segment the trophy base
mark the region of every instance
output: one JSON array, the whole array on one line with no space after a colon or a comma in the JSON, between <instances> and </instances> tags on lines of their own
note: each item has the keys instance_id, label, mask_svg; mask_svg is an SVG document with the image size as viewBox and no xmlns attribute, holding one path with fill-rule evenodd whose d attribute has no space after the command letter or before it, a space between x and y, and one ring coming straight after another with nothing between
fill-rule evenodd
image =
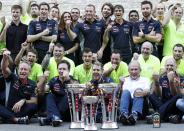
<instances>
[{"instance_id":1,"label":"trophy base","mask_svg":"<svg viewBox=\"0 0 184 131\"><path fill-rule=\"evenodd\" d=\"M117 129L118 127L118 126L117 122L106 121L105 123L104 121L101 128L104 129Z\"/></svg>"},{"instance_id":2,"label":"trophy base","mask_svg":"<svg viewBox=\"0 0 184 131\"><path fill-rule=\"evenodd\" d=\"M91 131L94 130L92 131L98 130L97 126L93 124L91 125L85 125L84 130L85 131Z\"/></svg>"},{"instance_id":3,"label":"trophy base","mask_svg":"<svg viewBox=\"0 0 184 131\"><path fill-rule=\"evenodd\" d=\"M83 122L71 122L70 127L70 129L83 129L85 127Z\"/></svg>"}]
</instances>

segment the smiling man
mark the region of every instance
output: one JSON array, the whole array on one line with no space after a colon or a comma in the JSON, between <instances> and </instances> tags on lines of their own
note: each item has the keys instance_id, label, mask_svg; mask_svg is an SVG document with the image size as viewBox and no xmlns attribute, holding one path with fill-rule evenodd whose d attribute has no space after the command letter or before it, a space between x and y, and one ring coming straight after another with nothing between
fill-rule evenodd
<instances>
[{"instance_id":1,"label":"smiling man","mask_svg":"<svg viewBox=\"0 0 184 131\"><path fill-rule=\"evenodd\" d=\"M20 63L18 67L18 75L16 75L10 71L9 66L10 52L8 51L4 51L3 55L2 64L2 69L3 75L6 80L6 82L10 82L10 87L6 87L9 91L6 96L5 106L1 105L0 108L0 116L8 122L20 124L28 124L29 122L29 118L31 118L33 116L37 109L37 100L35 92L36 84L35 82L29 79L28 78L29 73L31 68L29 64L25 62Z\"/></svg>"},{"instance_id":2,"label":"smiling man","mask_svg":"<svg viewBox=\"0 0 184 131\"><path fill-rule=\"evenodd\" d=\"M6 45L7 49L11 52L11 56L13 60L14 60L19 51L20 51L21 47L21 43L25 42L27 38L27 29L28 29L27 25L23 24L20 20L20 17L22 13L22 7L18 5L13 5L11 8L12 20L11 25L7 28L6 37Z\"/></svg>"}]
</instances>

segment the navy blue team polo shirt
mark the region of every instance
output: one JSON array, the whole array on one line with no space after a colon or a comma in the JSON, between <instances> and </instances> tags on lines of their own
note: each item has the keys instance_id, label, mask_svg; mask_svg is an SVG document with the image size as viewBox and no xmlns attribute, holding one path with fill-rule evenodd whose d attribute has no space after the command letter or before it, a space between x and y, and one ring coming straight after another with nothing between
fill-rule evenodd
<instances>
[{"instance_id":1,"label":"navy blue team polo shirt","mask_svg":"<svg viewBox=\"0 0 184 131\"><path fill-rule=\"evenodd\" d=\"M161 86L162 90L162 98L163 102L165 102L173 97L170 90L169 81L167 75L166 74L162 76L161 76L159 80L159 85ZM179 86L176 88L183 88L184 86L183 87L184 81L184 77L179 76L177 77L180 77L180 81L181 87Z\"/></svg>"},{"instance_id":2,"label":"navy blue team polo shirt","mask_svg":"<svg viewBox=\"0 0 184 131\"><path fill-rule=\"evenodd\" d=\"M40 21L31 21L28 28L28 35L35 35L42 32L47 28L49 29L49 35L47 36L57 35L58 33L58 29L57 22L54 20L47 19L46 21L38 20ZM44 50L42 51L47 51L49 48L49 43L51 42L41 41L43 40L38 40L34 42L34 47L37 49Z\"/></svg>"},{"instance_id":3,"label":"navy blue team polo shirt","mask_svg":"<svg viewBox=\"0 0 184 131\"><path fill-rule=\"evenodd\" d=\"M149 34L152 30L153 28L156 34L158 33L161 34L161 27L160 23L152 18L151 19L147 21L143 19L142 20L142 21L137 22L134 24L133 33L132 32L133 36L138 36L138 34L140 31L141 28L144 34ZM152 42L154 50L153 51L153 55L154 55L158 56L157 52L158 53L157 49L156 44ZM142 43L141 43L138 45L142 45ZM140 49L139 50L140 52Z\"/></svg>"},{"instance_id":4,"label":"navy blue team polo shirt","mask_svg":"<svg viewBox=\"0 0 184 131\"><path fill-rule=\"evenodd\" d=\"M110 30L110 35L112 39L113 49L117 49L120 50L122 55L131 55L132 53L131 45L132 41L132 25L128 22L124 20L123 19L123 23L121 25L117 23L115 23L112 27L111 32Z\"/></svg>"},{"instance_id":5,"label":"navy blue team polo shirt","mask_svg":"<svg viewBox=\"0 0 184 131\"><path fill-rule=\"evenodd\" d=\"M95 20L91 23L87 21L82 22L84 23L79 23L75 26L74 31L78 36L80 31L83 34L84 38L84 48L90 48L94 54L95 53L100 49L102 43L101 41L102 39L105 26L102 22Z\"/></svg>"},{"instance_id":6,"label":"navy blue team polo shirt","mask_svg":"<svg viewBox=\"0 0 184 131\"><path fill-rule=\"evenodd\" d=\"M36 85L37 84L33 81L28 79L27 84L22 84L18 77L15 74L11 73L6 80L7 82L11 82L10 86L10 90L9 95L7 108L8 106L9 110L10 108L11 110L15 103L16 103L22 99L30 100L31 97L36 97L35 91Z\"/></svg>"}]
</instances>

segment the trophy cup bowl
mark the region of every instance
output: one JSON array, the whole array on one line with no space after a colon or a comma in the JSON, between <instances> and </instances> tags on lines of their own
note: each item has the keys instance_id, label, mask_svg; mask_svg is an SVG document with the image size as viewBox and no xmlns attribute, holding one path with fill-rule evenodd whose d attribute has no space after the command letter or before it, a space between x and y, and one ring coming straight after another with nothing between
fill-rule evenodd
<instances>
[{"instance_id":1,"label":"trophy cup bowl","mask_svg":"<svg viewBox=\"0 0 184 131\"><path fill-rule=\"evenodd\" d=\"M90 104L97 103L97 102L99 98L98 96L83 96L83 100L85 104Z\"/></svg>"},{"instance_id":2,"label":"trophy cup bowl","mask_svg":"<svg viewBox=\"0 0 184 131\"><path fill-rule=\"evenodd\" d=\"M108 93L106 94L112 93L115 88L116 88L117 84L111 83L107 83L105 84L99 84L99 86L97 86L105 92L103 93Z\"/></svg>"}]
</instances>

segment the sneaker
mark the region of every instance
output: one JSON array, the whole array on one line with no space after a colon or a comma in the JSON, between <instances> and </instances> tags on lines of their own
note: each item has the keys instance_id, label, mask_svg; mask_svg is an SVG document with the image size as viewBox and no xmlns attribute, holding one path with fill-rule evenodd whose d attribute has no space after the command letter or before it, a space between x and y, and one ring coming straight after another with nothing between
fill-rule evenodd
<instances>
[{"instance_id":1,"label":"sneaker","mask_svg":"<svg viewBox=\"0 0 184 131\"><path fill-rule=\"evenodd\" d=\"M50 121L45 117L38 117L39 125L42 126L46 125L50 125Z\"/></svg>"},{"instance_id":2,"label":"sneaker","mask_svg":"<svg viewBox=\"0 0 184 131\"><path fill-rule=\"evenodd\" d=\"M135 125L137 121L138 116L137 113L132 113L128 118L129 123L130 121L130 125Z\"/></svg>"},{"instance_id":3,"label":"sneaker","mask_svg":"<svg viewBox=\"0 0 184 131\"><path fill-rule=\"evenodd\" d=\"M53 127L57 127L60 126L63 121L57 116L54 115L52 119L52 123L51 123Z\"/></svg>"},{"instance_id":4,"label":"sneaker","mask_svg":"<svg viewBox=\"0 0 184 131\"><path fill-rule=\"evenodd\" d=\"M120 122L124 125L129 125L128 117L129 116L124 113L122 113L120 117Z\"/></svg>"},{"instance_id":5,"label":"sneaker","mask_svg":"<svg viewBox=\"0 0 184 131\"><path fill-rule=\"evenodd\" d=\"M174 123L172 124L177 124L181 122L180 116L178 115L172 115L170 116L169 117L169 122Z\"/></svg>"},{"instance_id":6,"label":"sneaker","mask_svg":"<svg viewBox=\"0 0 184 131\"><path fill-rule=\"evenodd\" d=\"M17 119L17 124L29 124L29 119L27 115L26 117L21 117L17 118L18 120Z\"/></svg>"}]
</instances>

